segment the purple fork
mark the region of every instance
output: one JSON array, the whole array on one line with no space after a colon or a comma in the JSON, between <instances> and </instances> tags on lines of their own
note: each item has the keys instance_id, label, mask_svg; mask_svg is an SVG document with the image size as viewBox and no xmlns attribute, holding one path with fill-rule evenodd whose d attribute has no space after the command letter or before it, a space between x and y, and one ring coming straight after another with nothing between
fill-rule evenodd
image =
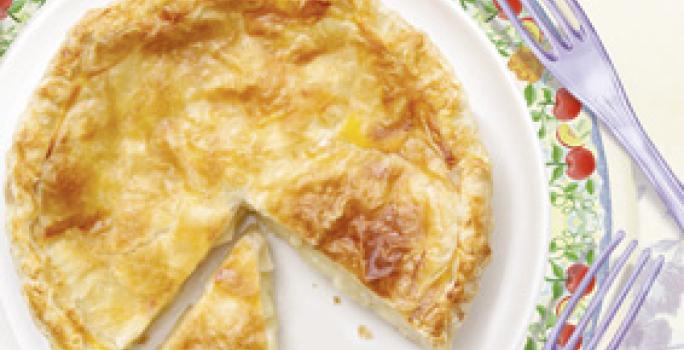
<instances>
[{"instance_id":1,"label":"purple fork","mask_svg":"<svg viewBox=\"0 0 684 350\"><path fill-rule=\"evenodd\" d=\"M595 314L604 300L611 286L621 272L629 258L637 246L637 241L630 242L621 255L615 262L601 286L587 307L586 312L579 322L569 339L565 340L564 346L558 346L561 331L567 320L572 314L577 304L599 269L608 261L611 254L625 237L624 232L620 232L601 254L586 274L557 321L556 326L551 330L544 350L570 350L574 349L584 330ZM640 256L634 267L633 271L623 288L619 292L610 306L606 314L597 327L592 338L588 340L584 349L589 350L595 349L620 308L650 259L650 249L645 249ZM646 297L662 268L665 259L661 256L654 261L652 269L643 278L643 286L636 296L624 320L605 350L615 350L620 344L644 302Z\"/></svg>"},{"instance_id":2,"label":"purple fork","mask_svg":"<svg viewBox=\"0 0 684 350\"><path fill-rule=\"evenodd\" d=\"M521 0L526 9L539 26L548 42L549 50L533 38L510 7L507 0L498 2L524 41L532 50L540 61L556 78L567 89L601 120L645 174L665 204L679 227L680 231L684 233L684 188L681 182L675 175L644 131L625 93L623 86L607 53L589 19L576 0L557 0L565 1L580 26L576 28L554 0L542 0L546 10L539 4L538 0Z\"/></svg>"}]
</instances>

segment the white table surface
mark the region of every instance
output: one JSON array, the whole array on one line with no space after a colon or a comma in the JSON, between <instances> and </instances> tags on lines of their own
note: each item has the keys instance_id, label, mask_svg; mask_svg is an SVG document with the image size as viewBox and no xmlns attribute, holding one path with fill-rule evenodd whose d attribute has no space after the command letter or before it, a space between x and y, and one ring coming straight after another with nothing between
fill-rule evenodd
<instances>
[{"instance_id":1,"label":"white table surface","mask_svg":"<svg viewBox=\"0 0 684 350\"><path fill-rule=\"evenodd\" d=\"M684 1L678 0L579 0L586 9L616 65L632 103L643 125L679 177L684 179L684 141L681 134L684 130L684 40ZM637 350L667 350L684 349L684 234L679 232L667 215L663 206L640 172L633 167L630 161L612 139L604 134L611 186L614 228L627 230L630 235L639 239L641 246L653 247L655 252L665 254L668 261L649 298L621 349ZM666 241L675 242L665 251L660 250Z\"/></svg>"}]
</instances>

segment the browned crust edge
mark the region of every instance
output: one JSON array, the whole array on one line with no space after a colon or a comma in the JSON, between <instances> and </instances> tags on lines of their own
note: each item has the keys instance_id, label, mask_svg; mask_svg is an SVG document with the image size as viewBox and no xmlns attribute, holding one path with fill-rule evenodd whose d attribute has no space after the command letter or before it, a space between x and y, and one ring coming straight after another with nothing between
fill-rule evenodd
<instances>
[{"instance_id":1,"label":"browned crust edge","mask_svg":"<svg viewBox=\"0 0 684 350\"><path fill-rule=\"evenodd\" d=\"M6 192L7 214L14 261L23 279L23 290L34 316L55 349L85 349L90 336L71 310L55 304L50 286L43 284L49 272L49 264L37 252L31 238L31 224L38 215L37 199L35 192L43 162L50 149L55 134L59 129L64 113L78 92L74 79L81 71L81 61L84 51L94 49L119 37L131 38L145 36L145 31L153 27L153 23L144 21L135 26L131 26L121 6L138 6L127 4L135 2L127 0L103 9L91 10L72 30L49 67L43 80L32 98L15 134L12 148L8 154ZM469 210L473 219L463 223L462 232L463 244L454 258L458 273L455 283L449 294L451 303L459 320L463 319L465 305L472 301L478 287L478 279L491 254L488 241L492 225L491 206L491 173L485 150L478 141L465 153L460 153L463 165L455 168L453 174L462 183L461 202L472 203ZM427 41L427 46L432 58L437 58L439 67L445 79L455 81L449 66L431 42ZM390 15L398 27L411 30L410 26L396 16ZM450 339L433 338L431 343L436 347L450 343ZM471 123L467 106L463 106L462 113L467 116L458 119ZM477 137L475 127L471 125L464 130L471 130L473 139Z\"/></svg>"}]
</instances>

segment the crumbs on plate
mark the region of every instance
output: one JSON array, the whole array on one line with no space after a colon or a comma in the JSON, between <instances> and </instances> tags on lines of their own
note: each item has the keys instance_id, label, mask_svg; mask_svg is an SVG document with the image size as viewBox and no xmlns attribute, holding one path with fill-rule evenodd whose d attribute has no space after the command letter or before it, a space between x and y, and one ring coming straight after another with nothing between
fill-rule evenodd
<instances>
[{"instance_id":1,"label":"crumbs on plate","mask_svg":"<svg viewBox=\"0 0 684 350\"><path fill-rule=\"evenodd\" d=\"M373 334L370 329L366 326L364 325L360 325L358 328L358 334L360 338L367 340L369 340L373 338Z\"/></svg>"},{"instance_id":2,"label":"crumbs on plate","mask_svg":"<svg viewBox=\"0 0 684 350\"><path fill-rule=\"evenodd\" d=\"M341 297L339 296L334 296L333 299L334 304L338 305L341 304Z\"/></svg>"}]
</instances>

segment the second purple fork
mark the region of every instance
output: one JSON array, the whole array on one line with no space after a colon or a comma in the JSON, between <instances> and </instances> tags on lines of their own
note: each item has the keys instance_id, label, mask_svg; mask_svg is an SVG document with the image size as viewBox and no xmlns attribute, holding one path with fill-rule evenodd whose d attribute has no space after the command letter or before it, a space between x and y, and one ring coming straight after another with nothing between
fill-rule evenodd
<instances>
[{"instance_id":1,"label":"second purple fork","mask_svg":"<svg viewBox=\"0 0 684 350\"><path fill-rule=\"evenodd\" d=\"M623 240L625 236L625 232L619 232L615 238L606 247L585 275L564 310L559 316L556 325L549 334L544 350L572 350L580 340L584 330L605 300L608 293L618 276L627 274L625 267L630 257L637 247L637 241L631 241L611 267L607 276L590 302L584 314L569 339L561 340L560 333L564 324L573 313L575 308L599 270L607 264L613 252ZM664 264L664 259L661 255L651 263L652 267L649 271L643 272L651 259L651 252L649 248L642 252L626 282L604 314L592 337L583 349L592 350L596 349L629 293L633 290L638 279L643 277L643 283L620 326L605 350L613 350L617 349L635 319Z\"/></svg>"},{"instance_id":2,"label":"second purple fork","mask_svg":"<svg viewBox=\"0 0 684 350\"><path fill-rule=\"evenodd\" d=\"M652 184L682 232L684 232L684 188L681 182L673 172L644 131L625 93L623 86L607 53L589 19L576 0L560 0L566 3L579 24L578 29L560 8L555 0L542 0L545 10L537 0L522 0L526 9L539 26L548 42L550 50L533 38L510 7L507 1L500 1L500 5L524 41L532 50L540 61L556 78L567 89L601 120L641 169Z\"/></svg>"}]
</instances>

